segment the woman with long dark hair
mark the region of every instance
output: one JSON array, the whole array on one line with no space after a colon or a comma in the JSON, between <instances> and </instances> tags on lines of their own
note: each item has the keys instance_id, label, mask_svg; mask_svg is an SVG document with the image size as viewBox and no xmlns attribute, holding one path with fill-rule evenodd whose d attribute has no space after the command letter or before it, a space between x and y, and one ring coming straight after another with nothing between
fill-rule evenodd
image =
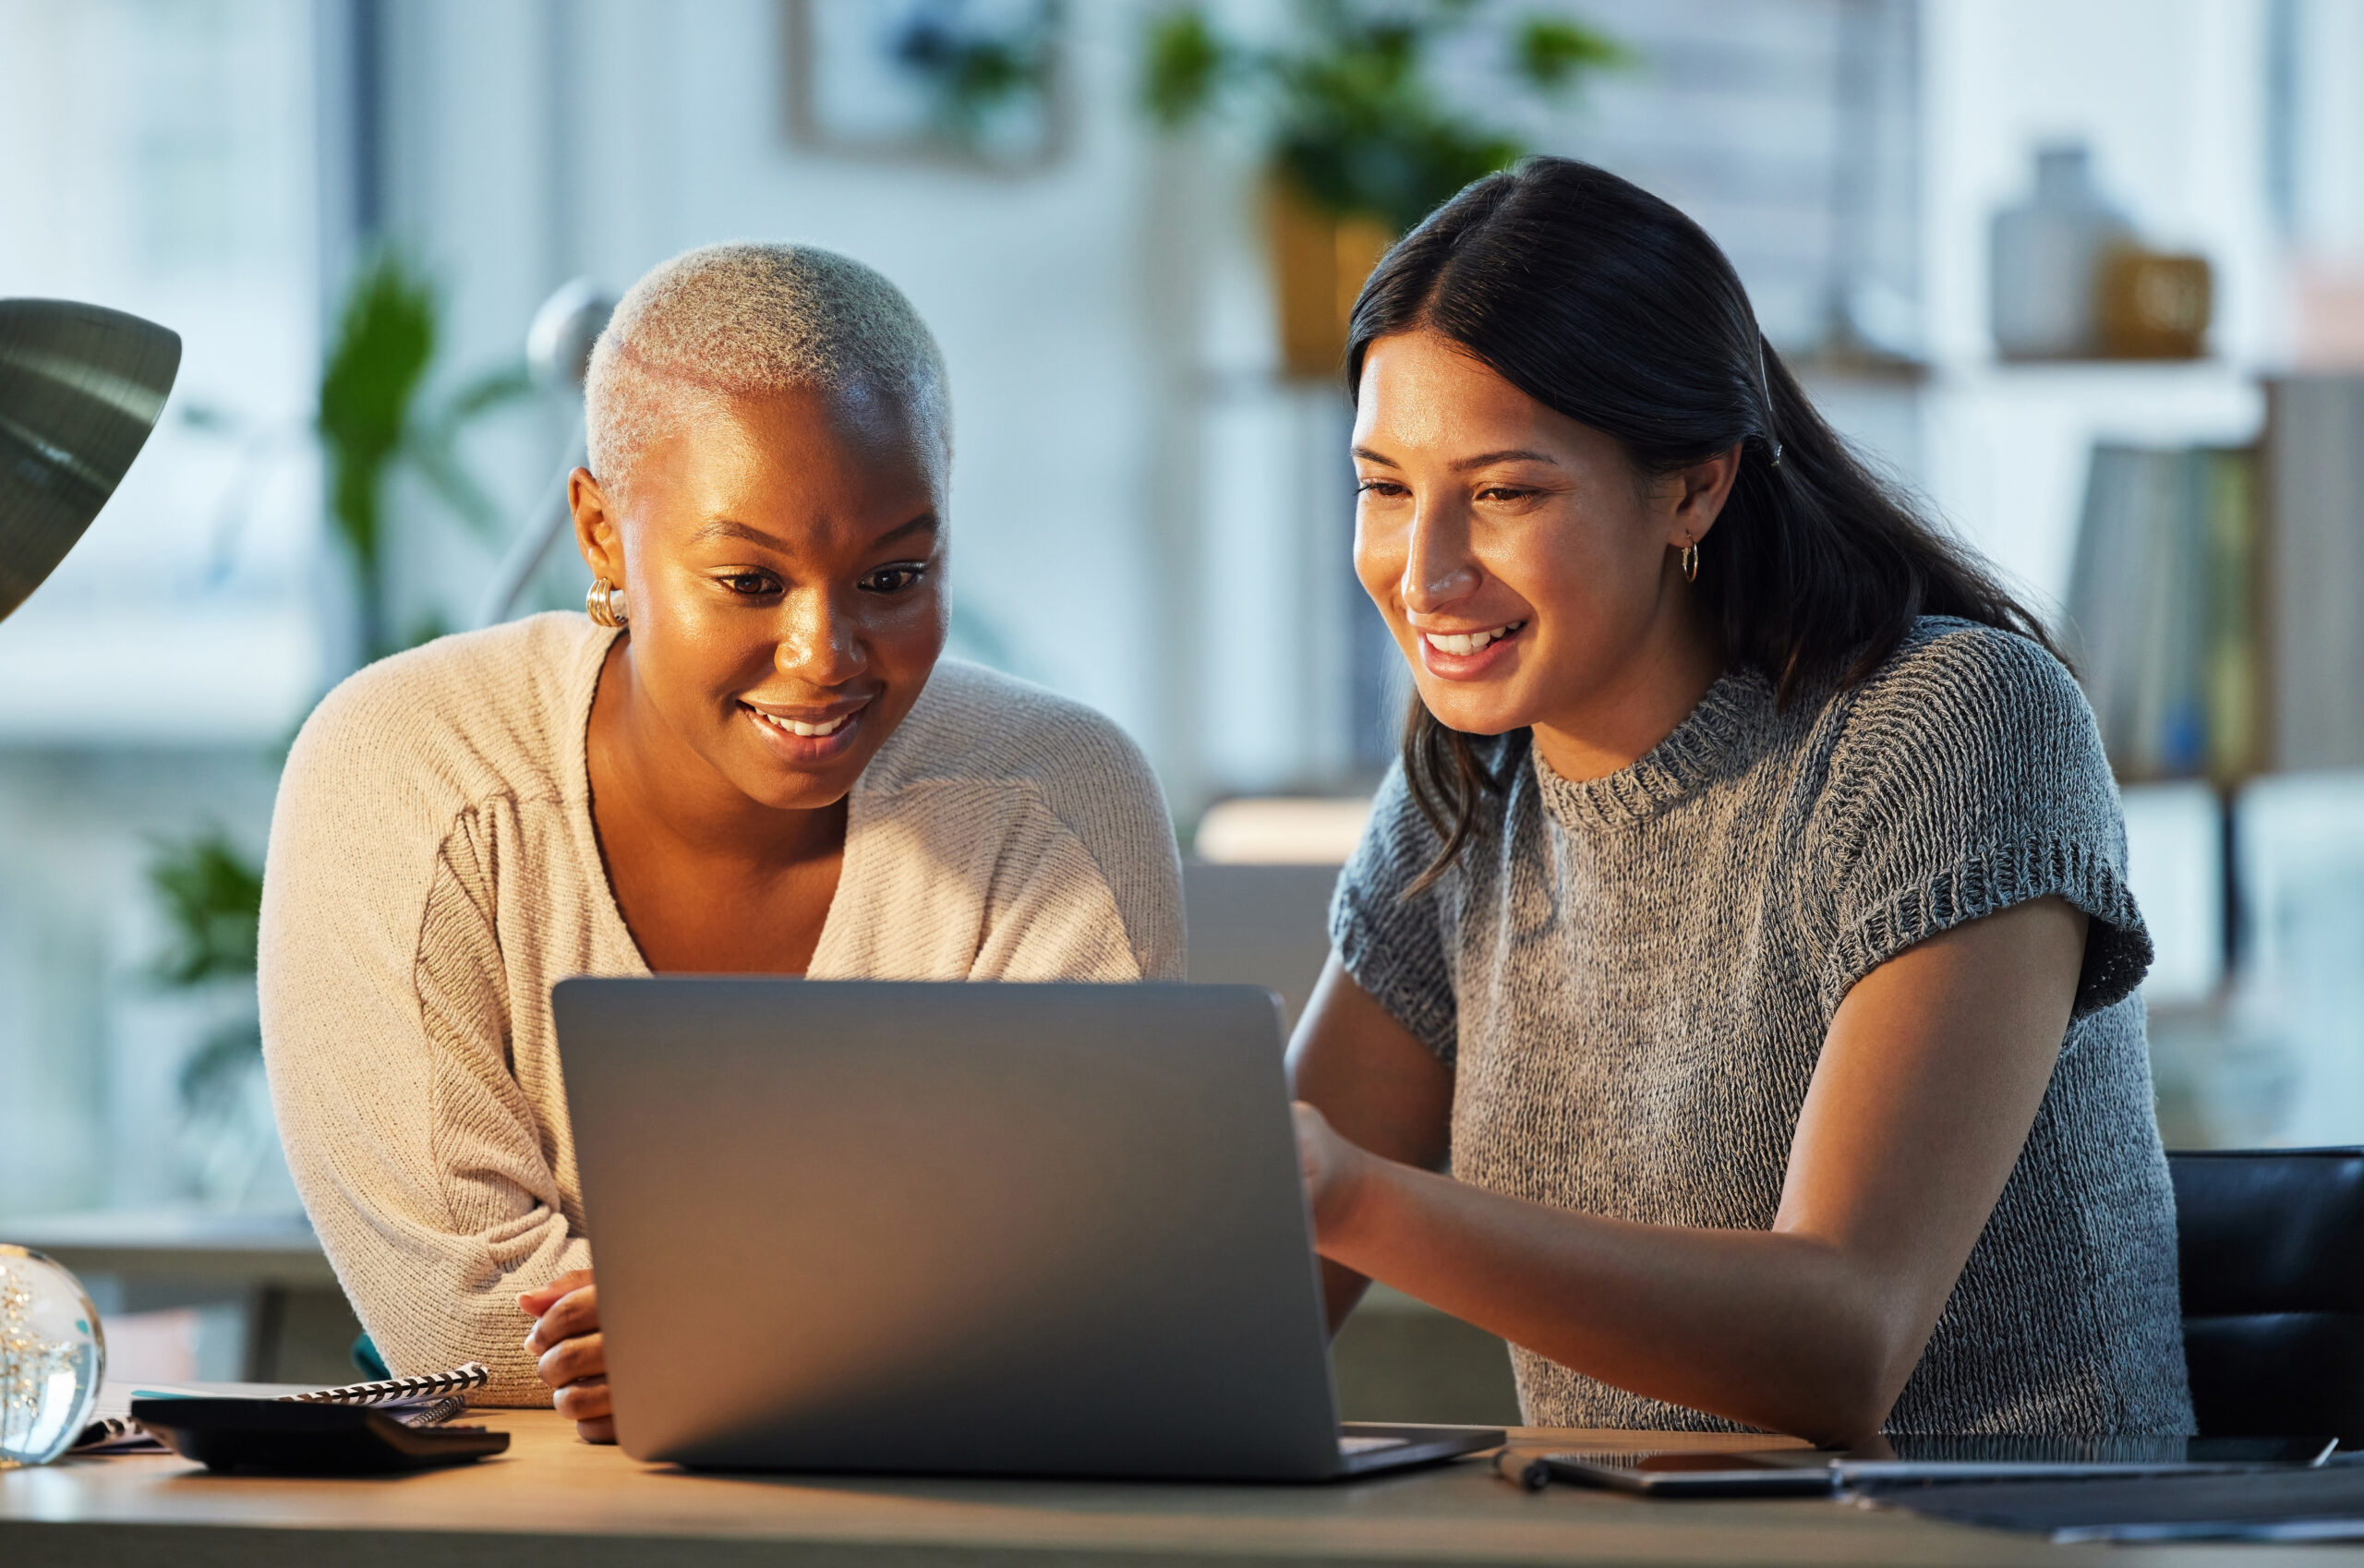
<instances>
[{"instance_id":1,"label":"woman with long dark hair","mask_svg":"<svg viewBox=\"0 0 2364 1568\"><path fill-rule=\"evenodd\" d=\"M2188 1433L2170 1188L2153 1113L2139 983L2152 950L2125 880L2123 820L2089 709L2032 615L1848 450L1767 344L1731 264L1695 223L1634 186L1583 163L1542 159L1466 188L1391 251L1357 303L1346 369L1357 404L1357 573L1405 651L1417 691L1403 749L1333 909L1335 952L1291 1049L1303 1163L1335 1317L1376 1277L1508 1338L1530 1423L1586 1427L1765 1428L1840 1443L1888 1431Z\"/></svg>"}]
</instances>

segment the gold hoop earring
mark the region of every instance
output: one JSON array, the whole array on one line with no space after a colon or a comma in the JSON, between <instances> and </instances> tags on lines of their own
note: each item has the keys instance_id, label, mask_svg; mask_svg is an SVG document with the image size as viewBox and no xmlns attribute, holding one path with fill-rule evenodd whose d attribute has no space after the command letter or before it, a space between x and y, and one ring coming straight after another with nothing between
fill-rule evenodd
<instances>
[{"instance_id":1,"label":"gold hoop earring","mask_svg":"<svg viewBox=\"0 0 2364 1568\"><path fill-rule=\"evenodd\" d=\"M590 619L597 625L608 628L622 628L628 624L627 608L620 589L603 576L597 576L585 596L585 609Z\"/></svg>"},{"instance_id":2,"label":"gold hoop earring","mask_svg":"<svg viewBox=\"0 0 2364 1568\"><path fill-rule=\"evenodd\" d=\"M1685 582L1695 582L1699 566L1699 547L1695 539L1682 548L1679 557Z\"/></svg>"}]
</instances>

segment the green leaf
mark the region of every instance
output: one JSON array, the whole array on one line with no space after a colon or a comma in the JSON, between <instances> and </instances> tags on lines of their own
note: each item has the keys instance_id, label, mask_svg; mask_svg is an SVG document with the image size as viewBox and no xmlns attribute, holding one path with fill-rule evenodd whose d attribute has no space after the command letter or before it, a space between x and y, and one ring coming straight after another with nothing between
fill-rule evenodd
<instances>
[{"instance_id":1,"label":"green leaf","mask_svg":"<svg viewBox=\"0 0 2364 1568\"><path fill-rule=\"evenodd\" d=\"M170 931L168 946L154 966L158 978L175 987L194 987L215 980L251 977L255 971L262 879L259 866L249 861L222 829L213 826L180 842L162 842L148 869L148 878L162 905Z\"/></svg>"},{"instance_id":2,"label":"green leaf","mask_svg":"<svg viewBox=\"0 0 2364 1568\"><path fill-rule=\"evenodd\" d=\"M1286 49L1253 52L1223 40L1195 4L1164 12L1150 32L1143 76L1142 106L1159 123L1172 127L1203 113L1225 78L1252 78L1266 90L1267 157L1275 172L1317 208L1343 216L1369 216L1403 232L1471 181L1515 163L1527 150L1506 130L1443 98L1431 75L1432 46L1443 36L1482 27L1502 29L1519 85L1542 93L1565 90L1587 71L1629 61L1628 53L1603 34L1562 17L1535 13L1505 24L1484 0L1298 0L1295 37Z\"/></svg>"},{"instance_id":3,"label":"green leaf","mask_svg":"<svg viewBox=\"0 0 2364 1568\"><path fill-rule=\"evenodd\" d=\"M349 292L322 375L317 426L329 461L331 514L367 588L374 593L382 567L381 509L385 476L406 435L417 390L435 351L439 310L433 289L396 251L388 249L368 262Z\"/></svg>"},{"instance_id":4,"label":"green leaf","mask_svg":"<svg viewBox=\"0 0 2364 1568\"><path fill-rule=\"evenodd\" d=\"M459 460L459 433L478 418L536 394L522 359L502 364L470 379L430 408L424 404L424 385L436 353L441 306L431 281L399 251L389 248L372 256L354 278L322 372L317 428L327 462L330 513L353 570L366 657L373 659L397 649L385 573L391 544L384 517L387 482L394 467L406 463L471 532L498 537L505 522L500 509Z\"/></svg>"},{"instance_id":5,"label":"green leaf","mask_svg":"<svg viewBox=\"0 0 2364 1568\"><path fill-rule=\"evenodd\" d=\"M1440 101L1425 65L1431 33L1456 19L1456 8L1432 5L1424 18L1386 13L1371 18L1343 6L1325 6L1318 14L1332 18L1321 46L1294 55L1277 68L1283 101L1271 157L1279 172L1316 206L1338 214L1369 216L1402 233L1471 181L1516 162L1526 151L1518 141Z\"/></svg>"},{"instance_id":6,"label":"green leaf","mask_svg":"<svg viewBox=\"0 0 2364 1568\"><path fill-rule=\"evenodd\" d=\"M1203 114L1211 103L1232 60L1232 51L1215 32L1200 6L1184 4L1162 13L1150 29L1140 87L1140 103L1154 121L1169 130L1181 127Z\"/></svg>"},{"instance_id":7,"label":"green leaf","mask_svg":"<svg viewBox=\"0 0 2364 1568\"><path fill-rule=\"evenodd\" d=\"M955 147L975 148L993 112L1011 103L1044 94L1051 85L1058 0L1038 0L1029 18L995 26L962 25L957 6L918 8L909 17L891 43L891 57L927 86L935 136Z\"/></svg>"},{"instance_id":8,"label":"green leaf","mask_svg":"<svg viewBox=\"0 0 2364 1568\"><path fill-rule=\"evenodd\" d=\"M1513 55L1519 73L1537 88L1549 91L1565 90L1585 71L1630 66L1634 59L1627 50L1604 34L1562 18L1538 14L1523 18L1514 35Z\"/></svg>"}]
</instances>

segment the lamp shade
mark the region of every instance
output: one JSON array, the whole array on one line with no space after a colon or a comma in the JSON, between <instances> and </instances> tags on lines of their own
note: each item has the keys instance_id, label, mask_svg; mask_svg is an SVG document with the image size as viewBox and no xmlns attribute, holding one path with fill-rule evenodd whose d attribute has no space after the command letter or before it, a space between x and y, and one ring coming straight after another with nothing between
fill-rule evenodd
<instances>
[{"instance_id":1,"label":"lamp shade","mask_svg":"<svg viewBox=\"0 0 2364 1568\"><path fill-rule=\"evenodd\" d=\"M161 415L180 362L179 335L132 315L85 304L57 300L0 299L0 619L13 612L56 567L117 487Z\"/></svg>"}]
</instances>

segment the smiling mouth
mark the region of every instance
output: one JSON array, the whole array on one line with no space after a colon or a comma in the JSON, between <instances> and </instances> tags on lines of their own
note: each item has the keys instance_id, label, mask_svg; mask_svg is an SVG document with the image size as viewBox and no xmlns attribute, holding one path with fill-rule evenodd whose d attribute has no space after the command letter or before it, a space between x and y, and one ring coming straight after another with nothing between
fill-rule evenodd
<instances>
[{"instance_id":1,"label":"smiling mouth","mask_svg":"<svg viewBox=\"0 0 2364 1568\"><path fill-rule=\"evenodd\" d=\"M836 734L862 711L862 706L824 719L809 720L771 714L742 702L742 706L756 720L783 733L801 738L814 739L826 738Z\"/></svg>"},{"instance_id":2,"label":"smiling mouth","mask_svg":"<svg viewBox=\"0 0 2364 1568\"><path fill-rule=\"evenodd\" d=\"M1492 629L1459 633L1422 633L1423 639L1438 652L1457 657L1467 657L1482 651L1493 643L1507 638L1524 628L1527 622L1521 621Z\"/></svg>"}]
</instances>

